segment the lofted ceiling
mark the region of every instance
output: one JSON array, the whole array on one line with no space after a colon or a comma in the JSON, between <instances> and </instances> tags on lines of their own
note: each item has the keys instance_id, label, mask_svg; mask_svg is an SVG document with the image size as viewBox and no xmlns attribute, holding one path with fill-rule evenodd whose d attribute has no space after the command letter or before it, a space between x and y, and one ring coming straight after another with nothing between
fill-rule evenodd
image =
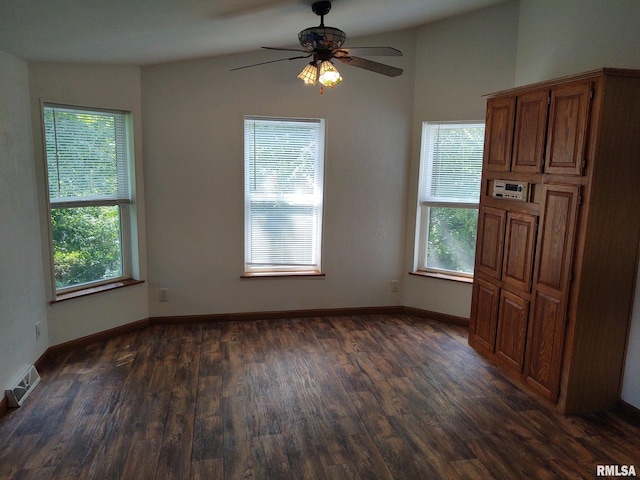
<instances>
[{"instance_id":1,"label":"lofted ceiling","mask_svg":"<svg viewBox=\"0 0 640 480\"><path fill-rule=\"evenodd\" d=\"M302 29L319 24L319 18L310 9L313 0L0 0L0 49L26 61L63 62L144 65L255 50L261 46L297 46L297 33ZM505 0L334 0L332 10L325 18L325 24L342 29L351 37L378 33L412 27L486 7Z\"/></svg>"}]
</instances>

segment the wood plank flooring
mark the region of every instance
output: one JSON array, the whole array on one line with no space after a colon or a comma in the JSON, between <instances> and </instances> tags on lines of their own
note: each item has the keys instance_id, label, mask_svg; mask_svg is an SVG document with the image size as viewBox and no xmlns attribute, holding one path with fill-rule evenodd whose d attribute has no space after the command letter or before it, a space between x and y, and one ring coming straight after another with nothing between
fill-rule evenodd
<instances>
[{"instance_id":1,"label":"wood plank flooring","mask_svg":"<svg viewBox=\"0 0 640 480\"><path fill-rule=\"evenodd\" d=\"M0 418L0 479L364 479L522 479L595 478L597 464L633 465L640 471L640 430L613 413L564 418L515 386L467 346L466 329L404 315L372 315L152 327L83 348L54 360L42 374L42 381L24 405Z\"/></svg>"}]
</instances>

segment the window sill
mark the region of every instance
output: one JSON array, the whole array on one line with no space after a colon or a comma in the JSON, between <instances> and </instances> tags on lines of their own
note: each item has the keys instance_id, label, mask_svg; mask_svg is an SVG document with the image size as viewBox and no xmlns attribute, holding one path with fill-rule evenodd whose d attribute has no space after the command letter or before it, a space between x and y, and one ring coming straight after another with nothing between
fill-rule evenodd
<instances>
[{"instance_id":1,"label":"window sill","mask_svg":"<svg viewBox=\"0 0 640 480\"><path fill-rule=\"evenodd\" d=\"M55 299L49 303L53 304L69 300L87 296L106 291L108 291L139 284L144 283L144 280L125 279L125 280L109 283L97 286L84 288L77 290L56 295Z\"/></svg>"},{"instance_id":2,"label":"window sill","mask_svg":"<svg viewBox=\"0 0 640 480\"><path fill-rule=\"evenodd\" d=\"M410 275L433 278L452 281L471 284L473 283L473 277L468 277L459 275L451 274L440 273L421 271L415 271L413 272L409 272Z\"/></svg>"},{"instance_id":3,"label":"window sill","mask_svg":"<svg viewBox=\"0 0 640 480\"><path fill-rule=\"evenodd\" d=\"M245 273L240 277L245 279L260 278L287 277L325 277L325 274L317 271L302 271L298 272L249 272Z\"/></svg>"}]
</instances>

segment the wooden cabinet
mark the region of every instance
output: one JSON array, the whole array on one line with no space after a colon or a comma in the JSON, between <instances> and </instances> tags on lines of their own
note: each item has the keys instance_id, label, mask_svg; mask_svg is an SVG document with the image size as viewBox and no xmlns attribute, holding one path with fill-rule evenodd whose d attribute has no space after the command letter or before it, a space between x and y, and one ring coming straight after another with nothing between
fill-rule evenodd
<instances>
[{"instance_id":1,"label":"wooden cabinet","mask_svg":"<svg viewBox=\"0 0 640 480\"><path fill-rule=\"evenodd\" d=\"M488 207L480 208L479 214L476 253L476 262L475 269L487 276L499 279L502 271L502 265L506 211Z\"/></svg>"},{"instance_id":2,"label":"wooden cabinet","mask_svg":"<svg viewBox=\"0 0 640 480\"><path fill-rule=\"evenodd\" d=\"M510 212L500 209L488 207L482 207L479 214L478 227L478 237L476 249L476 271L486 276L504 280L504 282L524 291L530 291L536 226L537 220L535 216L524 213Z\"/></svg>"},{"instance_id":3,"label":"wooden cabinet","mask_svg":"<svg viewBox=\"0 0 640 480\"><path fill-rule=\"evenodd\" d=\"M584 165L586 138L589 122L591 101L593 97L593 85L591 79L573 84L555 86L502 97L490 98L487 103L484 169L489 172L537 173L542 172L569 175L581 175Z\"/></svg>"},{"instance_id":4,"label":"wooden cabinet","mask_svg":"<svg viewBox=\"0 0 640 480\"><path fill-rule=\"evenodd\" d=\"M537 290L534 293L534 307L532 311L527 334L525 380L530 387L542 396L555 402L557 398L560 378L560 362L562 358L562 343L564 331L563 299L547 294L543 291Z\"/></svg>"},{"instance_id":5,"label":"wooden cabinet","mask_svg":"<svg viewBox=\"0 0 640 480\"><path fill-rule=\"evenodd\" d=\"M492 283L479 278L474 283L472 297L472 316L483 319L470 325L470 341L476 349L486 354L494 353L495 345L499 297L500 290L499 287Z\"/></svg>"},{"instance_id":6,"label":"wooden cabinet","mask_svg":"<svg viewBox=\"0 0 640 480\"><path fill-rule=\"evenodd\" d=\"M507 96L488 100L487 105L487 118L485 130L484 159L484 168L489 171L498 172L505 172L510 170L511 153L513 142L513 129L510 127L513 125L515 109L515 97Z\"/></svg>"},{"instance_id":7,"label":"wooden cabinet","mask_svg":"<svg viewBox=\"0 0 640 480\"><path fill-rule=\"evenodd\" d=\"M634 293L640 233L640 167L640 70L603 69L492 94L487 101L487 120L469 339L471 345L537 394L555 404L564 413L599 411L617 406L628 326ZM524 201L492 197L492 187L495 180L527 183L529 194Z\"/></svg>"},{"instance_id":8,"label":"wooden cabinet","mask_svg":"<svg viewBox=\"0 0 640 480\"><path fill-rule=\"evenodd\" d=\"M504 254L502 276L504 283L524 292L529 292L531 289L532 277L532 269L534 257L535 238L537 222L537 217L529 214L513 212L507 212L506 229L506 237L505 241L506 247Z\"/></svg>"},{"instance_id":9,"label":"wooden cabinet","mask_svg":"<svg viewBox=\"0 0 640 480\"><path fill-rule=\"evenodd\" d=\"M479 320L471 323L470 334L470 343L484 353L492 354L494 351L500 355L511 370L515 364L521 373L524 360L524 341L526 330L533 265L537 217L531 214L515 212L489 207L481 207L479 217L478 241L476 251L476 278L474 282L472 305L472 318Z\"/></svg>"},{"instance_id":10,"label":"wooden cabinet","mask_svg":"<svg viewBox=\"0 0 640 480\"><path fill-rule=\"evenodd\" d=\"M505 290L501 294L499 306L498 329L495 352L499 363L506 369L516 373L522 372L524 363L525 347L525 342L527 331L527 326L529 311L529 301Z\"/></svg>"},{"instance_id":11,"label":"wooden cabinet","mask_svg":"<svg viewBox=\"0 0 640 480\"><path fill-rule=\"evenodd\" d=\"M515 137L512 171L522 173L540 173L544 157L544 150L546 135L547 117L549 101L549 91L545 89L522 94L517 97L517 109L515 121Z\"/></svg>"},{"instance_id":12,"label":"wooden cabinet","mask_svg":"<svg viewBox=\"0 0 640 480\"><path fill-rule=\"evenodd\" d=\"M542 395L553 401L557 401L559 376L561 369L562 351L569 285L571 274L574 234L576 225L580 186L575 185L543 185L541 224L539 240L539 252L537 256L534 276L533 309L532 320L529 324L526 361L524 374L527 382Z\"/></svg>"},{"instance_id":13,"label":"wooden cabinet","mask_svg":"<svg viewBox=\"0 0 640 480\"><path fill-rule=\"evenodd\" d=\"M551 106L549 116L549 125L545 161L545 172L550 173L572 175L580 175L584 166L585 158L585 147L589 115L590 102L593 90L592 83L588 81L554 88L551 95Z\"/></svg>"},{"instance_id":14,"label":"wooden cabinet","mask_svg":"<svg viewBox=\"0 0 640 480\"><path fill-rule=\"evenodd\" d=\"M542 220L539 238L539 254L536 259L535 284L537 289L545 289L550 293L559 296L567 295L573 248L573 243L579 199L580 185L543 185Z\"/></svg>"}]
</instances>

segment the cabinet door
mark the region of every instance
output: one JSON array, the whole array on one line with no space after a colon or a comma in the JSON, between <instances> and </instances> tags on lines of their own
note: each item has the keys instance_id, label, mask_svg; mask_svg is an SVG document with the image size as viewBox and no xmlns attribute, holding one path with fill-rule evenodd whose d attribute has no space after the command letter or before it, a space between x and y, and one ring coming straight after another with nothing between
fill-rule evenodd
<instances>
[{"instance_id":1,"label":"cabinet door","mask_svg":"<svg viewBox=\"0 0 640 480\"><path fill-rule=\"evenodd\" d=\"M469 344L482 353L487 354L493 354L495 346L499 296L499 287L483 279L476 277L473 284L472 303L472 307L469 332Z\"/></svg>"},{"instance_id":2,"label":"cabinet door","mask_svg":"<svg viewBox=\"0 0 640 480\"><path fill-rule=\"evenodd\" d=\"M513 154L511 171L515 172L528 173L540 173L543 160L549 99L549 90L541 90L522 95L517 97Z\"/></svg>"},{"instance_id":3,"label":"cabinet door","mask_svg":"<svg viewBox=\"0 0 640 480\"><path fill-rule=\"evenodd\" d=\"M501 277L503 253L505 224L506 211L489 207L480 208L477 235L476 260L475 271L497 279Z\"/></svg>"},{"instance_id":4,"label":"cabinet door","mask_svg":"<svg viewBox=\"0 0 640 480\"><path fill-rule=\"evenodd\" d=\"M538 393L554 402L557 400L561 370L564 336L564 314L563 299L537 289L534 293L532 311L527 336L527 350L525 368L525 374L526 382L535 389Z\"/></svg>"},{"instance_id":5,"label":"cabinet door","mask_svg":"<svg viewBox=\"0 0 640 480\"><path fill-rule=\"evenodd\" d=\"M524 364L525 341L527 329L527 323L529 311L529 302L507 291L503 290L500 296L499 313L497 329L497 337L495 350L499 362L504 368L517 373L522 373Z\"/></svg>"},{"instance_id":6,"label":"cabinet door","mask_svg":"<svg viewBox=\"0 0 640 480\"><path fill-rule=\"evenodd\" d=\"M503 98L496 98L487 100L487 109L484 150L483 159L483 165L486 171L501 172L509 171L511 162L511 158L513 143L513 127L515 108L515 97L507 97Z\"/></svg>"},{"instance_id":7,"label":"cabinet door","mask_svg":"<svg viewBox=\"0 0 640 480\"><path fill-rule=\"evenodd\" d=\"M528 327L525 366L525 377L527 382L541 394L555 402L558 396L563 351L566 313L570 283L574 238L577 219L580 187L575 185L545 185L543 189L543 200L534 277L531 313Z\"/></svg>"},{"instance_id":8,"label":"cabinet door","mask_svg":"<svg viewBox=\"0 0 640 480\"><path fill-rule=\"evenodd\" d=\"M552 90L547 142L545 160L545 172L557 174L582 175L585 156L585 146L590 112L591 82L558 87Z\"/></svg>"},{"instance_id":9,"label":"cabinet door","mask_svg":"<svg viewBox=\"0 0 640 480\"><path fill-rule=\"evenodd\" d=\"M580 185L550 185L543 186L543 196L541 208L541 223L538 241L538 255L536 261L534 280L536 288L543 289L557 296L561 296L567 293L570 274L571 261L577 216L580 191Z\"/></svg>"},{"instance_id":10,"label":"cabinet door","mask_svg":"<svg viewBox=\"0 0 640 480\"><path fill-rule=\"evenodd\" d=\"M502 269L502 278L504 282L526 292L530 292L532 280L537 217L527 214L508 212L506 218L506 228L504 252L504 257Z\"/></svg>"}]
</instances>

